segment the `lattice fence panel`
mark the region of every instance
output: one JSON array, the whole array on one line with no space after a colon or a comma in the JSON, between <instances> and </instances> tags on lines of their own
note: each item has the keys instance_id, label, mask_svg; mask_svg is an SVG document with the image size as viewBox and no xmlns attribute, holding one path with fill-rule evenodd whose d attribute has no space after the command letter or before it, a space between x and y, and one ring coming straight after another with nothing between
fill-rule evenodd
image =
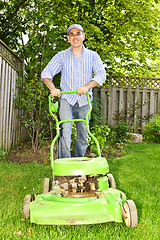
<instances>
[{"instance_id":1,"label":"lattice fence panel","mask_svg":"<svg viewBox=\"0 0 160 240\"><path fill-rule=\"evenodd\" d=\"M160 78L149 78L137 77L117 76L112 76L112 86L119 87L126 87L141 88L158 89L160 88Z\"/></svg>"}]
</instances>

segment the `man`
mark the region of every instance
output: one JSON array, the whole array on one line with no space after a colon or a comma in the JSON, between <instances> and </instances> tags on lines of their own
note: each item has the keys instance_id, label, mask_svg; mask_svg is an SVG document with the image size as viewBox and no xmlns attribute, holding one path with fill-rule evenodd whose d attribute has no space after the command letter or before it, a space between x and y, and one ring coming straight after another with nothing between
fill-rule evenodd
<instances>
[{"instance_id":1,"label":"man","mask_svg":"<svg viewBox=\"0 0 160 240\"><path fill-rule=\"evenodd\" d=\"M92 100L92 88L98 85L102 85L106 79L106 73L99 55L95 52L85 48L83 44L85 37L84 31L81 25L77 24L72 24L68 29L68 41L71 45L69 48L56 54L51 60L42 72L41 77L53 96L57 96L60 97L60 106L59 110L60 120L64 120L73 119L73 117L81 119L85 119L87 113L89 108L86 96L86 92L88 91L91 102ZM58 158L67 158L71 156L70 151L71 139L72 127L72 123L63 123L61 127L58 148ZM77 134L77 140L75 148L75 157L84 157L88 144L88 136L86 128L85 123L81 122L76 122ZM52 81L53 77L61 71L61 76L60 89L56 88ZM63 94L61 95L60 91L72 91L77 89L77 94Z\"/></svg>"}]
</instances>

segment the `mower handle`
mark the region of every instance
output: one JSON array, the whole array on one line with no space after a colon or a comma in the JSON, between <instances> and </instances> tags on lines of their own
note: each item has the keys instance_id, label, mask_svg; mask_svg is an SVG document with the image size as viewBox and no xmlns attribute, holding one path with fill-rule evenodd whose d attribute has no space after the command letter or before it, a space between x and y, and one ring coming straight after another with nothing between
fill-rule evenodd
<instances>
[{"instance_id":1,"label":"mower handle","mask_svg":"<svg viewBox=\"0 0 160 240\"><path fill-rule=\"evenodd\" d=\"M58 112L58 109L55 110L52 106L53 105L52 103L52 99L54 99L54 98L51 93L49 96L49 109L50 113L54 118L56 121L55 117L56 117L54 114L54 112ZM87 120L92 110L91 103L89 98L89 94L87 91L85 95L87 96L88 106L89 104L89 110L86 116L86 120ZM63 94L73 94L79 92L76 90L72 90L74 91L60 91L61 96ZM58 107L57 105L56 107Z\"/></svg>"},{"instance_id":2,"label":"mower handle","mask_svg":"<svg viewBox=\"0 0 160 240\"><path fill-rule=\"evenodd\" d=\"M74 91L60 91L61 94L71 94L79 92L76 90L72 90Z\"/></svg>"},{"instance_id":3,"label":"mower handle","mask_svg":"<svg viewBox=\"0 0 160 240\"><path fill-rule=\"evenodd\" d=\"M89 110L87 114L85 119L77 119L65 120L59 121L57 117L57 116L53 113L58 111L53 111L53 109L52 104L53 106L52 99L54 98L51 93L49 96L49 111L50 113L53 117L56 122L56 131L57 133L51 144L51 168L53 172L54 165L53 150L55 143L59 136L59 128L60 124L68 122L84 122L86 124L86 128L89 135L95 142L96 143L98 156L101 157L101 155L99 143L95 136L91 133L89 128L88 119L92 109L89 97L89 93L87 92L86 91L87 101L88 99ZM59 93L64 94L71 94L79 92L77 90L75 91L62 91Z\"/></svg>"}]
</instances>

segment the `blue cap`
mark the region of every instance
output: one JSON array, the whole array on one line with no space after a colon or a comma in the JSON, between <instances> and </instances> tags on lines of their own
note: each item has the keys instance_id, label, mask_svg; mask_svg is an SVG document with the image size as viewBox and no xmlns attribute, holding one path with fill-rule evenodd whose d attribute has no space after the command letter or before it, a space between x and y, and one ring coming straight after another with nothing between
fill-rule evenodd
<instances>
[{"instance_id":1,"label":"blue cap","mask_svg":"<svg viewBox=\"0 0 160 240\"><path fill-rule=\"evenodd\" d=\"M79 24L72 24L67 30L68 34L73 28L76 28L84 32L84 31L83 27Z\"/></svg>"}]
</instances>

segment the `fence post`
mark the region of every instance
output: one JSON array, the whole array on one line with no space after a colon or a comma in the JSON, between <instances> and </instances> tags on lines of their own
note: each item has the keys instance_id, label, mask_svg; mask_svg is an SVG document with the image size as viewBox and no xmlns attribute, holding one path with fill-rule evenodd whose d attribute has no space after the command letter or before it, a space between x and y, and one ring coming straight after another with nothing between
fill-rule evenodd
<instances>
[{"instance_id":1,"label":"fence post","mask_svg":"<svg viewBox=\"0 0 160 240\"><path fill-rule=\"evenodd\" d=\"M136 88L135 91L135 96L134 109L135 107L134 116L134 132L138 133L139 129L140 122L139 118L140 120L140 97L139 88Z\"/></svg>"},{"instance_id":2,"label":"fence post","mask_svg":"<svg viewBox=\"0 0 160 240\"><path fill-rule=\"evenodd\" d=\"M112 127L113 126L112 122L113 124L112 115L112 103L113 105L112 98L112 90L113 92L112 83L112 73L109 73L109 99L108 114L108 125Z\"/></svg>"},{"instance_id":3,"label":"fence post","mask_svg":"<svg viewBox=\"0 0 160 240\"><path fill-rule=\"evenodd\" d=\"M157 103L158 101L157 105L158 105L157 109L157 113L160 114L160 89L158 92L158 96Z\"/></svg>"}]
</instances>

